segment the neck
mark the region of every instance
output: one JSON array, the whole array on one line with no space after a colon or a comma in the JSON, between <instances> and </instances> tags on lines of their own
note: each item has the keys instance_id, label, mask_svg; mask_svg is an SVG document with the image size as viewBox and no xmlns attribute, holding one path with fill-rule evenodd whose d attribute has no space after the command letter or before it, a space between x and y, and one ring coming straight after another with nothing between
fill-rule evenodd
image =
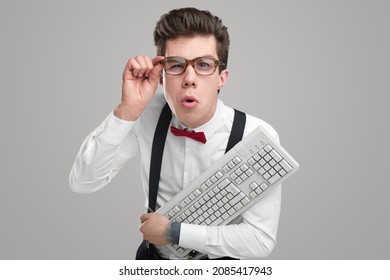
<instances>
[{"instance_id":1,"label":"neck","mask_svg":"<svg viewBox=\"0 0 390 280\"><path fill-rule=\"evenodd\" d=\"M196 121L191 121L194 120L195 120L198 115L194 115L193 118L191 115L187 115L184 117L186 117L184 121L183 119L176 115L175 116L180 123L184 126L188 128L188 129L195 130L195 131L211 122L214 118L218 110L218 107L217 102L214 107L212 111L207 118L200 119ZM190 121L186 121L186 120L189 120Z\"/></svg>"}]
</instances>

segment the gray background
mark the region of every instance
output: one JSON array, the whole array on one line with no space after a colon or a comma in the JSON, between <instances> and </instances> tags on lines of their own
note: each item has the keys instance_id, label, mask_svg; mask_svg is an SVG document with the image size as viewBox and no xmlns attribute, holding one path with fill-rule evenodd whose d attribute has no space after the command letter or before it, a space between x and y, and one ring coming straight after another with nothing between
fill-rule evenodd
<instances>
[{"instance_id":1,"label":"gray background","mask_svg":"<svg viewBox=\"0 0 390 280\"><path fill-rule=\"evenodd\" d=\"M389 165L389 112L390 74L389 1L120 1L0 1L0 50L1 133L0 259L132 259L141 238L138 227L144 201L140 183L138 157L130 162L108 187L93 194L81 195L69 191L68 176L75 156L85 136L104 119L120 100L121 74L127 59L138 54L155 55L151 32L160 15L173 8L191 6L209 10L221 17L229 29L232 41L229 61L230 79L220 94L225 103L264 119L276 128L285 147L300 163L302 169L284 185L282 210L277 245L269 259L390 259L390 229L388 215L390 210L388 173Z\"/></svg>"}]
</instances>

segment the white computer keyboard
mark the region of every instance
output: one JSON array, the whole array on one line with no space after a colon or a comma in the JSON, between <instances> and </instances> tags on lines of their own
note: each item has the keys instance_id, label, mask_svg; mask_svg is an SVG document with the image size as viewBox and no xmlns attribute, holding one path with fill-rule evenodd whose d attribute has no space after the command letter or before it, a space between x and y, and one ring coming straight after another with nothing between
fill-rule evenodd
<instances>
[{"instance_id":1,"label":"white computer keyboard","mask_svg":"<svg viewBox=\"0 0 390 280\"><path fill-rule=\"evenodd\" d=\"M213 226L227 224L256 202L261 199L263 193L276 184L281 183L298 170L299 165L283 147L272 139L266 131L258 127L209 168L165 205L156 212L165 215L171 220L186 223ZM178 257L186 257L193 249L183 248L174 244L166 246Z\"/></svg>"}]
</instances>

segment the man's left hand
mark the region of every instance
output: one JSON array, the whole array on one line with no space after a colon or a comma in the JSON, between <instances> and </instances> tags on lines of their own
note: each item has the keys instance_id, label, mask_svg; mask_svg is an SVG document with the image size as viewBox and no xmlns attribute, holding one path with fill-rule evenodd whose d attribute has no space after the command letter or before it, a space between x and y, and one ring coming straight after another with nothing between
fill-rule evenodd
<instances>
[{"instance_id":1,"label":"man's left hand","mask_svg":"<svg viewBox=\"0 0 390 280\"><path fill-rule=\"evenodd\" d=\"M169 239L166 235L167 230L170 223L169 219L165 216L160 214L154 213L142 214L140 218L141 221L140 230L143 235L143 239L148 241L153 244L160 246L166 245L170 243Z\"/></svg>"}]
</instances>

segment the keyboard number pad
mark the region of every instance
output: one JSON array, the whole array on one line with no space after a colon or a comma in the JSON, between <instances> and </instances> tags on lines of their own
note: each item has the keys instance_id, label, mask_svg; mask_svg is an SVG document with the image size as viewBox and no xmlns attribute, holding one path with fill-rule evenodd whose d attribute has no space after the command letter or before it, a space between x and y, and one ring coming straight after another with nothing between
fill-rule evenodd
<instances>
[{"instance_id":1,"label":"keyboard number pad","mask_svg":"<svg viewBox=\"0 0 390 280\"><path fill-rule=\"evenodd\" d=\"M272 185L285 175L292 170L292 166L269 144L268 144L249 159L248 162L253 168L259 172L268 183ZM253 196L255 194L252 192Z\"/></svg>"}]
</instances>

